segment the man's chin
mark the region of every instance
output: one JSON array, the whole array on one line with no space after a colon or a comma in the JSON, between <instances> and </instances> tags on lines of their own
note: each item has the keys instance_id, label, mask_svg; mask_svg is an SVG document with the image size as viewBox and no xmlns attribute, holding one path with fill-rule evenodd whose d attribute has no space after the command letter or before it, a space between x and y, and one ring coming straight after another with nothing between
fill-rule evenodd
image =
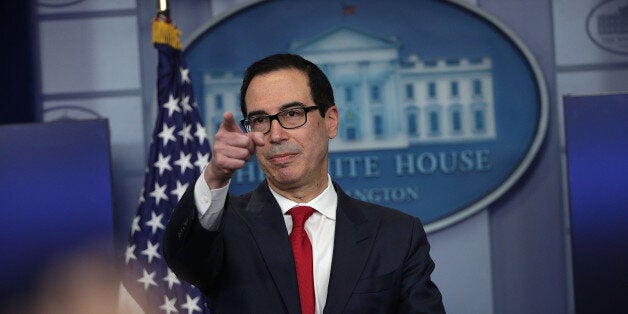
<instances>
[{"instance_id":1,"label":"man's chin","mask_svg":"<svg viewBox=\"0 0 628 314\"><path fill-rule=\"evenodd\" d=\"M278 171L273 174L271 179L269 180L272 185L283 190L288 190L293 189L299 187L300 177L295 174L290 172L288 173L282 171Z\"/></svg>"}]
</instances>

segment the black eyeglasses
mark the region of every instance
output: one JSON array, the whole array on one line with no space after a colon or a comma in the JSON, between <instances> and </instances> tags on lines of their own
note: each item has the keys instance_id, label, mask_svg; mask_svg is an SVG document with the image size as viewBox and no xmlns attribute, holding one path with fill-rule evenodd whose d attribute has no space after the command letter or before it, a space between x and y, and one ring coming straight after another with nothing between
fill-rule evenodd
<instances>
[{"instance_id":1,"label":"black eyeglasses","mask_svg":"<svg viewBox=\"0 0 628 314\"><path fill-rule=\"evenodd\" d=\"M247 132L260 132L265 134L269 132L271 128L272 121L276 119L284 129L294 129L302 126L307 123L307 113L319 107L317 106L311 106L309 107L292 107L279 111L276 115L260 114L256 114L249 116L241 121L241 124Z\"/></svg>"}]
</instances>

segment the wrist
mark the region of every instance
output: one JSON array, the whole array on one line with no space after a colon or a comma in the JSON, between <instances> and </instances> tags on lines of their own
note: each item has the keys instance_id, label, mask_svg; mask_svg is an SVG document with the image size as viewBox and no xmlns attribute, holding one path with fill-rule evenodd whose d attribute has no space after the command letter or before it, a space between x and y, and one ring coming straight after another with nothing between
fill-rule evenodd
<instances>
[{"instance_id":1,"label":"wrist","mask_svg":"<svg viewBox=\"0 0 628 314\"><path fill-rule=\"evenodd\" d=\"M228 185L230 180L230 176L224 176L224 177L217 175L217 171L213 167L211 162L206 168L203 174L205 182L211 191L212 190L218 189Z\"/></svg>"}]
</instances>

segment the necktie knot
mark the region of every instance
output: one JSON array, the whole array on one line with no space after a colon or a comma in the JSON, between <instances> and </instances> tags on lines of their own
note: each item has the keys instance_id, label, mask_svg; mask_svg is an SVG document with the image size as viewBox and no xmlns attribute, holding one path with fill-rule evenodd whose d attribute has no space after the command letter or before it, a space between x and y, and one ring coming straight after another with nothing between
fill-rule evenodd
<instances>
[{"instance_id":1,"label":"necktie knot","mask_svg":"<svg viewBox=\"0 0 628 314\"><path fill-rule=\"evenodd\" d=\"M292 217L293 223L293 227L303 227L304 224L307 219L314 213L315 209L311 207L307 206L296 206L289 210L288 212Z\"/></svg>"}]
</instances>

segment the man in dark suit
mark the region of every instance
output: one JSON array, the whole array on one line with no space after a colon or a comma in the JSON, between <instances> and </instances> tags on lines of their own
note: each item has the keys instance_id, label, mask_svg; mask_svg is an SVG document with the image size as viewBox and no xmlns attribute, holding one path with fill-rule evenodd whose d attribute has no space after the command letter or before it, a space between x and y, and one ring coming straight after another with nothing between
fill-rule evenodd
<instances>
[{"instance_id":1,"label":"man in dark suit","mask_svg":"<svg viewBox=\"0 0 628 314\"><path fill-rule=\"evenodd\" d=\"M279 54L267 57L251 65L245 73L241 91L241 109L245 119L241 122L247 133L240 129L231 113L225 113L223 122L215 136L213 157L194 187L190 187L179 203L169 222L164 240L164 255L169 266L181 278L200 288L208 296L208 307L215 313L444 313L440 291L429 278L435 266L429 255L429 245L421 223L418 219L395 210L353 199L332 181L328 173L328 143L338 132L339 115L329 81L320 69L312 63L296 55ZM267 178L255 190L242 196L228 195L228 186L233 173L244 166L254 155Z\"/></svg>"}]
</instances>

